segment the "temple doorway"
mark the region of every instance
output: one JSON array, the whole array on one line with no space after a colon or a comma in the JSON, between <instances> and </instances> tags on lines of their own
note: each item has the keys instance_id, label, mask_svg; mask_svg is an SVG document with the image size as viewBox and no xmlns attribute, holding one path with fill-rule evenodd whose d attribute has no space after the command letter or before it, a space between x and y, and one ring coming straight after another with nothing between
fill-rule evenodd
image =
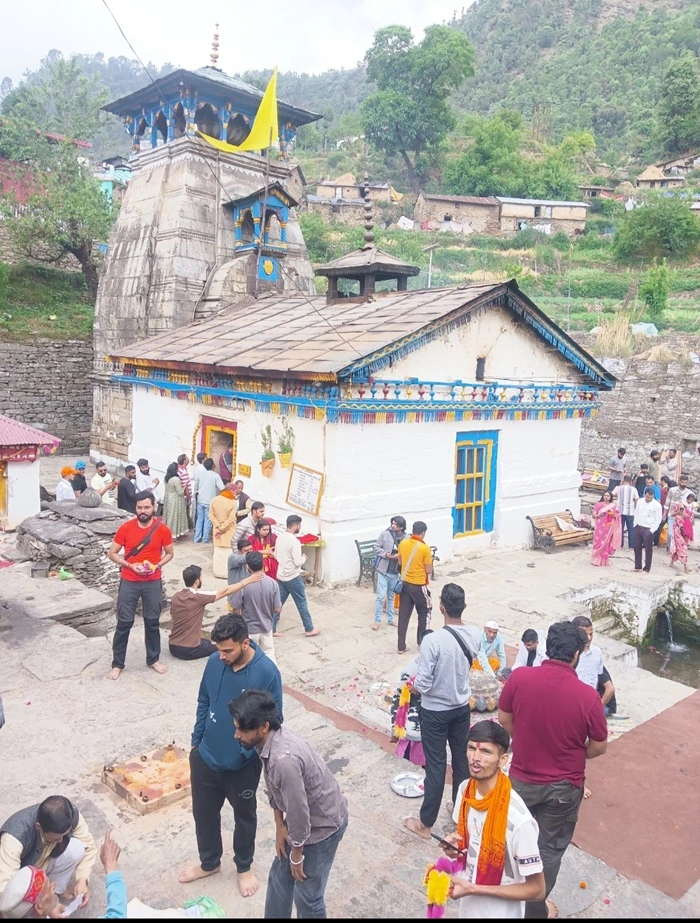
<instances>
[{"instance_id":1,"label":"temple doorway","mask_svg":"<svg viewBox=\"0 0 700 923\"><path fill-rule=\"evenodd\" d=\"M237 439L237 423L205 417L202 420L202 450L214 461L215 469L225 483L235 479L236 469Z\"/></svg>"}]
</instances>

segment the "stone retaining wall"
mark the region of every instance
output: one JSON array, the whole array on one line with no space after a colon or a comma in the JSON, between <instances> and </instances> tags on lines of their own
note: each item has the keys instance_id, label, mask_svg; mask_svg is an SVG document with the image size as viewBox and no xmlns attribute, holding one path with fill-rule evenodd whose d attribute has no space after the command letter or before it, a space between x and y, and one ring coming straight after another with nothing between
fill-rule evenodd
<instances>
[{"instance_id":1,"label":"stone retaining wall","mask_svg":"<svg viewBox=\"0 0 700 923\"><path fill-rule=\"evenodd\" d=\"M62 440L61 452L69 454L83 454L89 450L92 421L92 396L93 348L91 342L82 340L54 341L41 338L30 343L0 342L0 413L31 425L41 424L48 432Z\"/></svg>"}]
</instances>

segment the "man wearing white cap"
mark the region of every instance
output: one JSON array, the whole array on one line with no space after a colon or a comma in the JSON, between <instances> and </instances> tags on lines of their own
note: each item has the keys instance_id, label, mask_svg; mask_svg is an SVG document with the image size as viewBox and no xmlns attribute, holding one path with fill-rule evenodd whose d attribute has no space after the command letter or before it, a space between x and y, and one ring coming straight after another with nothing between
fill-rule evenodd
<instances>
[{"instance_id":1,"label":"man wearing white cap","mask_svg":"<svg viewBox=\"0 0 700 923\"><path fill-rule=\"evenodd\" d=\"M88 885L90 875L97 856L95 844L84 819L76 807L66 797L54 795L46 799L40 804L21 809L7 819L0 829L0 892L4 901L4 893L10 881L18 871L31 866L45 872L57 894L66 892L71 881L75 878L75 895L83 895L82 907L89 901Z\"/></svg>"},{"instance_id":2,"label":"man wearing white cap","mask_svg":"<svg viewBox=\"0 0 700 923\"><path fill-rule=\"evenodd\" d=\"M504 642L499 632L499 625L495 620L489 620L485 624L478 655L473 665L474 669L483 671L492 675L497 674L506 666L506 659Z\"/></svg>"},{"instance_id":3,"label":"man wearing white cap","mask_svg":"<svg viewBox=\"0 0 700 923\"><path fill-rule=\"evenodd\" d=\"M14 874L0 897L0 916L4 918L19 919L29 916L40 918L59 918L61 914L61 908L52 883L45 871L38 869L33 866L25 866Z\"/></svg>"}]
</instances>

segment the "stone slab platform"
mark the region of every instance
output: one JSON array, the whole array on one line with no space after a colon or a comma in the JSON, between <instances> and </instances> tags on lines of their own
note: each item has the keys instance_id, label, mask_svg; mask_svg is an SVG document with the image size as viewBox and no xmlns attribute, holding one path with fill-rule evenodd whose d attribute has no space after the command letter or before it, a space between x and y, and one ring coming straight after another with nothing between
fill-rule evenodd
<instances>
[{"instance_id":1,"label":"stone slab platform","mask_svg":"<svg viewBox=\"0 0 700 923\"><path fill-rule=\"evenodd\" d=\"M110 610L114 604L112 598L97 590L86 587L76 579L62 581L59 577L39 578L32 578L30 574L31 564L17 564L3 569L0 581L0 602L10 603L23 609L28 615L41 620L50 619L69 622L76 618Z\"/></svg>"}]
</instances>

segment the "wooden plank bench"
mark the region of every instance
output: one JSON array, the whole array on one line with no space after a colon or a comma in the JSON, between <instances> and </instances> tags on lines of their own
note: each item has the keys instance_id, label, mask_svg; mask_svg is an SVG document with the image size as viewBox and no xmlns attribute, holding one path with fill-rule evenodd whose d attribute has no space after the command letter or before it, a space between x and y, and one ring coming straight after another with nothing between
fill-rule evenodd
<instances>
[{"instance_id":1,"label":"wooden plank bench","mask_svg":"<svg viewBox=\"0 0 700 923\"><path fill-rule=\"evenodd\" d=\"M357 549L360 561L360 570L356 585L359 587L363 578L371 579L376 593L377 573L375 567L375 560L376 556L374 551L375 539L359 541L355 539L355 544ZM434 577L434 563L440 560L437 554L437 546L430 546L431 554L433 565L433 572L432 576Z\"/></svg>"},{"instance_id":2,"label":"wooden plank bench","mask_svg":"<svg viewBox=\"0 0 700 923\"><path fill-rule=\"evenodd\" d=\"M549 554L554 548L563 545L577 544L590 541L593 536L593 531L574 519L573 515L569 509L562 512L531 517L525 517L530 521L533 530L534 548L542 548ZM557 522L555 516L572 525L579 527L579 531L571 532L562 531Z\"/></svg>"}]
</instances>

